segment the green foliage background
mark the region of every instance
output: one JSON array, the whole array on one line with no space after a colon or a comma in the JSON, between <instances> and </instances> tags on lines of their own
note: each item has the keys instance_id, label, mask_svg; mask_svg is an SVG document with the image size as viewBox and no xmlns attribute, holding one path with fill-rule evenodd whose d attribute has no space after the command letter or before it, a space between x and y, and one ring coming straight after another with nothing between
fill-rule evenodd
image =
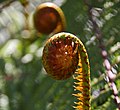
<instances>
[{"instance_id":1,"label":"green foliage background","mask_svg":"<svg viewBox=\"0 0 120 110\"><path fill-rule=\"evenodd\" d=\"M32 19L35 8L41 3L47 0L29 0L30 4L28 8L27 8L29 15L26 23L26 19L24 15L24 8L19 1L15 1L5 8L1 9L0 14L0 110L73 110L74 101L77 99L71 95L74 93L74 87L73 89L74 82L73 78L68 79L63 81L57 81L47 76L47 75L42 65L41 57L42 55L42 50L45 42L51 35L41 35L34 29ZM50 0L59 5L62 9L65 15L67 23L66 31L74 34L82 40L88 52L89 57L90 61L91 71L91 104L92 110L117 110L115 102L113 98L112 92L108 85L104 67L103 66L103 61L97 41L92 30L92 26L90 22L88 13L88 9L83 0ZM113 71L117 76L115 82L119 92L119 97L120 95L120 42L120 0L90 0L90 3L95 10L95 14L97 17L97 22L99 25L103 35L103 40L105 44L107 51L109 54L109 59L113 67ZM28 22L29 28L27 31L25 28Z\"/></svg>"}]
</instances>

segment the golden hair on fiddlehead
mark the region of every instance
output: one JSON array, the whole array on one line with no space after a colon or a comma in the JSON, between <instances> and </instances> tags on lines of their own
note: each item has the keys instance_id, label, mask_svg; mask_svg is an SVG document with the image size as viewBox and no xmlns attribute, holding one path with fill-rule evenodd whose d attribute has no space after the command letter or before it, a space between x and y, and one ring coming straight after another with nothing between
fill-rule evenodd
<instances>
[{"instance_id":1,"label":"golden hair on fiddlehead","mask_svg":"<svg viewBox=\"0 0 120 110\"><path fill-rule=\"evenodd\" d=\"M75 102L75 106L73 106L75 109L80 110L90 110L90 69L88 57L86 50L82 42L74 35L69 33L64 32L56 34L49 39L48 40L45 45L43 51L42 62L43 60L43 65L48 75L57 80L63 80L68 78L72 76L73 75L74 80L75 78L74 86L74 90L78 92L74 94L73 94L78 100L78 102Z\"/></svg>"}]
</instances>

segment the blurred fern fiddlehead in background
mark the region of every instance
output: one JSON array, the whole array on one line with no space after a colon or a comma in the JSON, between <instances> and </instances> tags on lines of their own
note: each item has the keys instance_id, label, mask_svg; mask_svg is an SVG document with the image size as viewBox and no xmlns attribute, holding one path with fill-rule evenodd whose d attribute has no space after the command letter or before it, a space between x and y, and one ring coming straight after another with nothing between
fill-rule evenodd
<instances>
[{"instance_id":1,"label":"blurred fern fiddlehead in background","mask_svg":"<svg viewBox=\"0 0 120 110\"><path fill-rule=\"evenodd\" d=\"M64 14L60 7L55 4L51 2L47 2L43 3L37 6L36 10L34 14L34 20L33 18L34 24L34 26L37 31L42 34L46 34L57 33L63 31L65 29L66 23Z\"/></svg>"},{"instance_id":2,"label":"blurred fern fiddlehead in background","mask_svg":"<svg viewBox=\"0 0 120 110\"><path fill-rule=\"evenodd\" d=\"M49 75L53 77L54 79L61 80L69 78L73 73L76 73L73 78L76 79L74 89L75 87L75 91L79 91L73 95L77 97L78 101L79 102L75 102L76 106L73 107L79 110L89 110L90 108L90 69L88 57L86 50L82 42L75 36L72 34L63 32L61 33L56 34L48 40L45 46L43 51L43 55L42 60L43 58L43 64L45 69L48 74Z\"/></svg>"}]
</instances>

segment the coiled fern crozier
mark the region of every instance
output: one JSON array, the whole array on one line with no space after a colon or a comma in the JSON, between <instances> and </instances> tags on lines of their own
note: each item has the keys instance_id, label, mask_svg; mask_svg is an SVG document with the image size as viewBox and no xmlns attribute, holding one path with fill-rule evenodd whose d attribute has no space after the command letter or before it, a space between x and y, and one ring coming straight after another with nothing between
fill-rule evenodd
<instances>
[{"instance_id":1,"label":"coiled fern crozier","mask_svg":"<svg viewBox=\"0 0 120 110\"><path fill-rule=\"evenodd\" d=\"M75 106L73 106L75 109L80 110L90 110L90 69L88 57L86 50L82 42L74 35L69 33L63 32L56 34L47 41L43 50L43 55L42 57L43 65L47 73L52 77L57 80L63 80L68 78L74 74L73 78L74 78L76 82L75 81L74 87L77 92L78 93L72 94L77 97L78 101L79 102L75 102Z\"/></svg>"}]
</instances>

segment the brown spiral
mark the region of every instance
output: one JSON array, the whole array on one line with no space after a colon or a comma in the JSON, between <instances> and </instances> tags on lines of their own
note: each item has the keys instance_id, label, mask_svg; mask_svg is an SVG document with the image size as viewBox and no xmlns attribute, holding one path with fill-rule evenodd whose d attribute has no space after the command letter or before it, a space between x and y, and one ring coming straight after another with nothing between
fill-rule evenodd
<instances>
[{"instance_id":1,"label":"brown spiral","mask_svg":"<svg viewBox=\"0 0 120 110\"><path fill-rule=\"evenodd\" d=\"M74 86L74 90L78 93L74 93L73 95L78 98L76 99L78 100L73 107L78 110L90 110L90 67L87 53L85 48L82 42L75 36L72 34L63 32L61 33L56 34L48 40L43 50L43 55L42 59L43 61L43 65L47 73L52 77L57 80L66 79L70 77L74 72L75 74L73 78L75 79Z\"/></svg>"},{"instance_id":2,"label":"brown spiral","mask_svg":"<svg viewBox=\"0 0 120 110\"><path fill-rule=\"evenodd\" d=\"M60 7L59 7L53 3L47 2L45 3L43 3L38 6L35 11L33 20L34 22L34 26L37 31L43 34L47 34L60 32L64 30L65 28L65 23L66 25L65 20L65 18L63 12Z\"/></svg>"},{"instance_id":3,"label":"brown spiral","mask_svg":"<svg viewBox=\"0 0 120 110\"><path fill-rule=\"evenodd\" d=\"M68 78L73 74L74 74L75 71L77 67L78 63L78 54L77 50L78 44L73 41L75 40L68 35L69 36L62 35L64 36L60 36L54 35L56 36L51 37L47 42L44 48L43 53L43 64L45 69L47 73L55 79L59 80L63 79L67 79Z\"/></svg>"}]
</instances>

